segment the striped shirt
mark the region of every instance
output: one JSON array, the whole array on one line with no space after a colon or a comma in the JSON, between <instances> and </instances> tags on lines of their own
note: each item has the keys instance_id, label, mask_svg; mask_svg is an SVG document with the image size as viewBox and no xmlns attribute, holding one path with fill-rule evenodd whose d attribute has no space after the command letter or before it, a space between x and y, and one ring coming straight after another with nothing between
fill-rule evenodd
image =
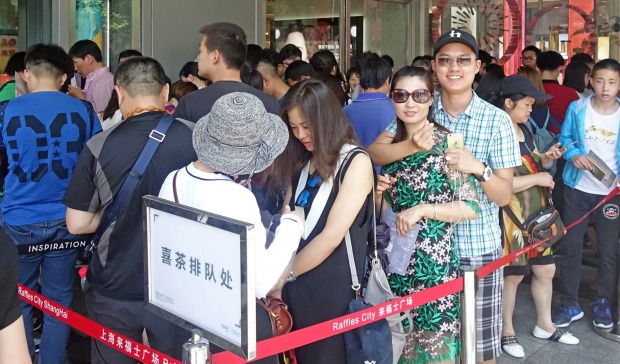
<instances>
[{"instance_id":1,"label":"striped shirt","mask_svg":"<svg viewBox=\"0 0 620 364\"><path fill-rule=\"evenodd\" d=\"M473 98L466 110L456 116L455 120L450 120L448 113L443 108L440 95L436 96L433 108L435 122L444 126L454 132L463 133L466 148L471 150L476 159L487 164L494 170L515 167L521 165L521 159L518 141L512 125L512 121L506 113L481 99L473 92ZM499 207L485 195L480 183L476 182L481 211L477 220L461 222L455 225L455 238L458 257L476 257L496 251L501 245L501 232L499 222ZM385 130L395 134L396 130L395 120Z\"/></svg>"}]
</instances>

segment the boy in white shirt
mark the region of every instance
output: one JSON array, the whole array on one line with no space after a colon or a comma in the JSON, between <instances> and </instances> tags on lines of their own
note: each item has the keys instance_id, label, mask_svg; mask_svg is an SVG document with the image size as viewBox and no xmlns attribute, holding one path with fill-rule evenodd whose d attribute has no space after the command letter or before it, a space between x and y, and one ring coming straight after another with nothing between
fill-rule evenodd
<instances>
[{"instance_id":1,"label":"boy in white shirt","mask_svg":"<svg viewBox=\"0 0 620 364\"><path fill-rule=\"evenodd\" d=\"M569 225L583 216L606 196L617 187L617 177L609 183L605 183L595 176L595 166L588 154L593 153L600 158L605 165L597 168L607 168L617 176L620 163L620 144L617 139L620 132L620 100L617 96L620 86L620 63L612 59L607 59L597 63L592 70L591 81L595 94L571 103L567 111L559 140L562 146L569 146L563 156L567 161L563 176L564 183L569 188L564 188L564 224ZM595 211L590 217L569 230L561 245L561 290L563 295L561 305L553 316L553 321L557 327L566 327L572 322L582 318L583 314L578 301L578 296L581 274L582 240L590 219L594 223L597 236L598 246L599 267L597 275L597 298L592 304L594 316L593 324L597 327L607 329L612 328L611 304L617 284L617 268L618 256L617 241L620 228L619 214L620 194L616 196Z\"/></svg>"}]
</instances>

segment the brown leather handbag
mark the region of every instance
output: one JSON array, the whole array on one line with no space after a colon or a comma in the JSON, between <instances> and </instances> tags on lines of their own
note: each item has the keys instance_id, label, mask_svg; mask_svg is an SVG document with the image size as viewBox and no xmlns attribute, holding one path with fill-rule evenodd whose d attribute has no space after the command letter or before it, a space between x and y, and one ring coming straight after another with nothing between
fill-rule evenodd
<instances>
[{"instance_id":1,"label":"brown leather handbag","mask_svg":"<svg viewBox=\"0 0 620 364\"><path fill-rule=\"evenodd\" d=\"M272 325L272 329L274 336L279 336L287 333L291 331L293 322L292 317L288 310L288 306L280 299L272 296L268 296L263 299L256 299L257 303L267 311L271 320Z\"/></svg>"}]
</instances>

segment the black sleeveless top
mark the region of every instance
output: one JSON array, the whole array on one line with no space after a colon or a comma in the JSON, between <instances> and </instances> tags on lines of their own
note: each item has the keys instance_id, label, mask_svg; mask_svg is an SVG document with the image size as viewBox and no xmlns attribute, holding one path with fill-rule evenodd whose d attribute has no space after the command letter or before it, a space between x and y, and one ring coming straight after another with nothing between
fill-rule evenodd
<instances>
[{"instance_id":1,"label":"black sleeveless top","mask_svg":"<svg viewBox=\"0 0 620 364\"><path fill-rule=\"evenodd\" d=\"M287 283L283 290L283 299L288 305L294 321L294 329L304 328L318 323L344 315L348 308L349 303L355 295L351 287L352 283L345 241L344 237L340 244L325 261L313 269L300 276L293 282ZM299 348L294 351L299 364L311 363L316 364L346 363L346 352L342 334ZM364 262L368 246L367 239L373 214L372 193L369 193L349 230L351 237L354 256L360 282L363 280ZM355 149L348 160L337 173L334 179L333 188L315 227L307 239L301 239L298 252L304 249L306 245L324 229L330 211L339 192L339 183L343 178L352 160L361 150ZM299 182L300 173L293 178L293 192ZM295 196L292 196L290 205L292 211L295 207ZM313 206L310 202L305 210L306 217ZM318 193L318 188L311 192L310 200Z\"/></svg>"}]
</instances>

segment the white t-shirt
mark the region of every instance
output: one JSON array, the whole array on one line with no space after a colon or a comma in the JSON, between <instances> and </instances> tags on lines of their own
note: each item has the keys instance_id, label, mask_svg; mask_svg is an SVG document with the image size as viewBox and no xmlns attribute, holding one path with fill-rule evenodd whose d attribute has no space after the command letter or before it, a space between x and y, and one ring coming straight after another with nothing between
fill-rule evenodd
<instances>
[{"instance_id":1,"label":"white t-shirt","mask_svg":"<svg viewBox=\"0 0 620 364\"><path fill-rule=\"evenodd\" d=\"M263 298L271 290L281 277L296 251L303 231L303 225L299 218L291 214L287 214L282 217L280 224L276 229L274 238L268 249L265 248L266 238L265 230L262 223L258 205L254 196L250 190L232 181L229 177L222 174L199 171L192 163L179 171L176 180L176 187L179 203L209 212L247 222L255 225L256 237L256 297ZM167 177L158 196L174 202L173 185L173 179L176 171L172 171Z\"/></svg>"},{"instance_id":2,"label":"white t-shirt","mask_svg":"<svg viewBox=\"0 0 620 364\"><path fill-rule=\"evenodd\" d=\"M618 133L620 125L620 108L614 113L610 115L602 115L596 112L592 107L590 102L588 102L585 117L585 148L586 154L591 151L595 153L610 167L612 171L618 175L617 155ZM608 188L591 173L585 170L582 177L575 188L586 193L601 195L606 195L615 188L615 184Z\"/></svg>"}]
</instances>

